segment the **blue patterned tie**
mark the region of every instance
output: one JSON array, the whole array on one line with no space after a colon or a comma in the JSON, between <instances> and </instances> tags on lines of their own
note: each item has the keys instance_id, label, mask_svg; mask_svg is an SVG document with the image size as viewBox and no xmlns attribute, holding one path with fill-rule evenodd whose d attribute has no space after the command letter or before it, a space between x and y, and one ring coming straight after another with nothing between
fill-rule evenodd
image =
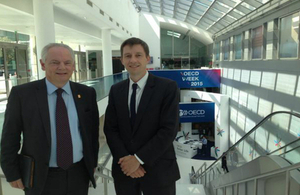
<instances>
[{"instance_id":1,"label":"blue patterned tie","mask_svg":"<svg viewBox=\"0 0 300 195\"><path fill-rule=\"evenodd\" d=\"M131 117L130 119L131 123L132 128L133 127L135 122L136 116L136 94L137 84L135 83L133 84L132 85L132 91L133 89L130 102L130 111Z\"/></svg>"},{"instance_id":2,"label":"blue patterned tie","mask_svg":"<svg viewBox=\"0 0 300 195\"><path fill-rule=\"evenodd\" d=\"M57 95L56 110L56 128L57 148L57 165L63 169L66 170L69 166L73 164L73 152L71 136L69 124L69 122L67 110L65 103L62 97L62 94L64 90L60 88L59 87L56 91Z\"/></svg>"}]
</instances>

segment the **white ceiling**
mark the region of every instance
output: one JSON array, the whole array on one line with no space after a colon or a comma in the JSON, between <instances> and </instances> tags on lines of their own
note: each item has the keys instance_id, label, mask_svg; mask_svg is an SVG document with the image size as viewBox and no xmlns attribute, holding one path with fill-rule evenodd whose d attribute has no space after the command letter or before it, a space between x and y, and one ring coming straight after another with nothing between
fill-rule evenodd
<instances>
[{"instance_id":1,"label":"white ceiling","mask_svg":"<svg viewBox=\"0 0 300 195\"><path fill-rule=\"evenodd\" d=\"M102 43L101 33L101 29L105 29L107 26L102 22L98 20L94 17L88 17L91 19L85 19L88 14L82 9L78 6L68 0L54 0L54 12L59 12L63 9L63 12L67 12L75 18L78 24L81 20L82 24L88 22L90 26L94 27L94 31L98 31L98 36L94 36L87 32L86 33L82 31L67 27L67 25L63 25L58 22L55 22L55 33L56 41L61 41L74 44L78 44L88 46L97 46L101 47ZM22 10L14 9L8 6L4 5L0 3L0 29L27 34L31 35L35 35L34 18L33 14ZM116 31L112 29L112 46L116 46L119 47L120 40L124 39L123 35Z\"/></svg>"}]
</instances>

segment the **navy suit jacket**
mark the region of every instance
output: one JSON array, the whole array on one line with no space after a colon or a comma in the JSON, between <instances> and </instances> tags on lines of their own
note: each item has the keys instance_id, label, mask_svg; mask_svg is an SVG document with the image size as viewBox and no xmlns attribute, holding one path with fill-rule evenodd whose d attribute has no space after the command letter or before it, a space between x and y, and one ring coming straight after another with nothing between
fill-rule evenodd
<instances>
[{"instance_id":1,"label":"navy suit jacket","mask_svg":"<svg viewBox=\"0 0 300 195\"><path fill-rule=\"evenodd\" d=\"M144 162L143 166L146 172L145 176L141 178L141 182L145 185L154 186L162 186L169 185L179 179L180 176L173 145L174 139L178 131L179 123L179 90L176 83L168 79L162 78L149 74L138 108L135 123L133 129L130 124L128 103L129 83L129 79L116 84L111 87L109 97L109 101L106 112L105 117L104 131L113 156L112 173L115 182L130 181L131 177L124 175L117 161L122 157L135 154Z\"/></svg>"},{"instance_id":2,"label":"navy suit jacket","mask_svg":"<svg viewBox=\"0 0 300 195\"><path fill-rule=\"evenodd\" d=\"M40 80L13 87L9 96L6 110L1 142L1 166L8 182L14 181L21 178L18 159L18 152L21 147L21 153L32 157L35 161L33 188L24 192L28 195L35 195L41 193L47 178L50 156L51 143L50 120L45 79ZM80 129L83 145L83 154L85 164L89 173L90 179L95 187L95 182L93 174L93 170L97 165L99 145L98 139L99 131L99 116L96 98L96 94L94 89L81 84L75 83L70 81L70 85L72 92L78 115ZM21 134L23 134L23 139L21 144Z\"/></svg>"}]
</instances>

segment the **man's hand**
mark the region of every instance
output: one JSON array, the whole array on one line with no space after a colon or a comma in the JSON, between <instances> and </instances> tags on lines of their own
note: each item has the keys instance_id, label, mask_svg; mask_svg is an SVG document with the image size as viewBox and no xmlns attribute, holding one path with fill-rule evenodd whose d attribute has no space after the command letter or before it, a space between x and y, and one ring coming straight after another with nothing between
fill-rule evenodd
<instances>
[{"instance_id":1,"label":"man's hand","mask_svg":"<svg viewBox=\"0 0 300 195\"><path fill-rule=\"evenodd\" d=\"M139 168L129 176L132 178L140 178L144 176L146 172L142 166L139 166Z\"/></svg>"},{"instance_id":2,"label":"man's hand","mask_svg":"<svg viewBox=\"0 0 300 195\"><path fill-rule=\"evenodd\" d=\"M9 182L12 187L15 188L22 189L23 191L24 187L24 186L21 179L18 179L18 180L11 182Z\"/></svg>"},{"instance_id":3,"label":"man's hand","mask_svg":"<svg viewBox=\"0 0 300 195\"><path fill-rule=\"evenodd\" d=\"M140 164L138 160L137 160L135 156L131 155L130 155L128 156L127 156L120 158L118 164L120 164L120 166L122 170L125 175L129 176L139 168Z\"/></svg>"}]
</instances>

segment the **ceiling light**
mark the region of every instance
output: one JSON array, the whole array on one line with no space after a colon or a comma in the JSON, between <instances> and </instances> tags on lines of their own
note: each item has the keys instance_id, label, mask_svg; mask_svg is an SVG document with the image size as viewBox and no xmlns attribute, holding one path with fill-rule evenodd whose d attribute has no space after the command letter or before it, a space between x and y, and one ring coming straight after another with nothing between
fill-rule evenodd
<instances>
[{"instance_id":1,"label":"ceiling light","mask_svg":"<svg viewBox=\"0 0 300 195\"><path fill-rule=\"evenodd\" d=\"M171 31L167 31L167 35L172 36L178 38L180 38L181 34L176 32Z\"/></svg>"}]
</instances>

